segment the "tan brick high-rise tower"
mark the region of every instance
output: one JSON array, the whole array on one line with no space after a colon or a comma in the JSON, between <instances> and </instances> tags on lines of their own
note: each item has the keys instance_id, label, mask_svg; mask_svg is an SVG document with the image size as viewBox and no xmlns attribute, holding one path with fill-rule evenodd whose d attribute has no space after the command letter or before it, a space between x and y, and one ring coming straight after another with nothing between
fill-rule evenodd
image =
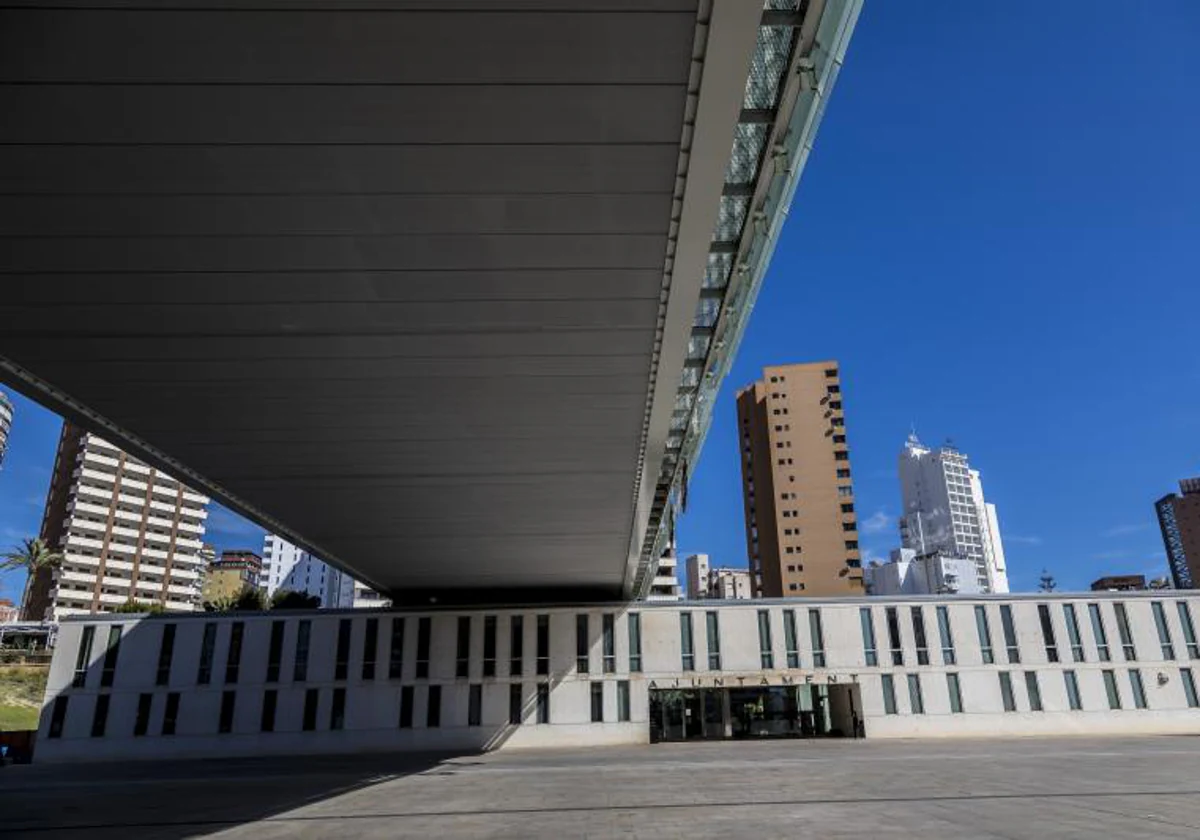
<instances>
[{"instance_id":1,"label":"tan brick high-rise tower","mask_svg":"<svg viewBox=\"0 0 1200 840\"><path fill-rule=\"evenodd\" d=\"M829 361L764 368L763 379L740 390L737 399L740 458L742 472L747 543L756 597L863 595L863 581L838 363Z\"/></svg>"}]
</instances>

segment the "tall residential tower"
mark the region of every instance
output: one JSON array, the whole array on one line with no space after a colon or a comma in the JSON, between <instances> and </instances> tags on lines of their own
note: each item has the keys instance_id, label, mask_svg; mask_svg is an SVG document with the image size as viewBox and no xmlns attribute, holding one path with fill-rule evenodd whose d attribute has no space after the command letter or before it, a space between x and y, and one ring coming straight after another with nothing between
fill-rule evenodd
<instances>
[{"instance_id":1,"label":"tall residential tower","mask_svg":"<svg viewBox=\"0 0 1200 840\"><path fill-rule=\"evenodd\" d=\"M755 596L761 597L862 595L864 590L839 371L835 360L764 368L763 379L740 390L737 399L739 443L749 564Z\"/></svg>"},{"instance_id":2,"label":"tall residential tower","mask_svg":"<svg viewBox=\"0 0 1200 840\"><path fill-rule=\"evenodd\" d=\"M965 557L974 563L978 585L983 592L1004 593L1009 592L1005 560L995 506L985 501L979 471L970 468L967 456L948 444L936 450L925 447L914 434L910 435L899 457L899 473L902 495L903 515L900 521L902 547L915 551L918 557L938 552L951 557Z\"/></svg>"},{"instance_id":3,"label":"tall residential tower","mask_svg":"<svg viewBox=\"0 0 1200 840\"><path fill-rule=\"evenodd\" d=\"M192 611L200 608L201 582L205 563L201 555L209 499L164 473L131 456L97 436L64 421L41 529L41 538L65 555L61 568L35 576L25 618L55 620L71 614L108 612L129 601L164 605L168 610Z\"/></svg>"},{"instance_id":4,"label":"tall residential tower","mask_svg":"<svg viewBox=\"0 0 1200 840\"><path fill-rule=\"evenodd\" d=\"M1168 563L1175 588L1180 589L1196 588L1200 580L1200 477L1180 480L1180 493L1167 495L1157 501L1155 507L1167 554Z\"/></svg>"},{"instance_id":5,"label":"tall residential tower","mask_svg":"<svg viewBox=\"0 0 1200 840\"><path fill-rule=\"evenodd\" d=\"M13 408L12 404L7 396L4 392L0 392L0 466L2 466L7 448L9 435L13 418Z\"/></svg>"}]
</instances>

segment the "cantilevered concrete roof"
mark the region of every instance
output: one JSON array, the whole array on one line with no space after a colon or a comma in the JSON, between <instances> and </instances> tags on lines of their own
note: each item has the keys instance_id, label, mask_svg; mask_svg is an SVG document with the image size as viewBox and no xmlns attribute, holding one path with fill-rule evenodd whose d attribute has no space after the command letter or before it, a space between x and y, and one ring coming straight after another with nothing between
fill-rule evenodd
<instances>
[{"instance_id":1,"label":"cantilevered concrete roof","mask_svg":"<svg viewBox=\"0 0 1200 840\"><path fill-rule=\"evenodd\" d=\"M856 15L856 2L717 0L551 0L132 2L9 3L0 19L0 377L378 587L411 600L638 595L669 527L670 511L706 428L712 395L734 350Z\"/></svg>"}]
</instances>

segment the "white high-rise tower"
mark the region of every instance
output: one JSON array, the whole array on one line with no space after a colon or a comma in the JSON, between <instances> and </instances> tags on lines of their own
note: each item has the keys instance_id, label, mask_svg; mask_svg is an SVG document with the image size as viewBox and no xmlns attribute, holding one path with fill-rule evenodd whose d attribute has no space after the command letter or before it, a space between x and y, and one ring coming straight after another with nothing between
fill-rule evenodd
<instances>
[{"instance_id":1,"label":"white high-rise tower","mask_svg":"<svg viewBox=\"0 0 1200 840\"><path fill-rule=\"evenodd\" d=\"M969 558L976 566L979 586L990 593L1005 593L1009 591L1005 560L995 506L985 501L979 472L969 467L967 456L948 444L936 450L924 447L913 432L899 458L899 474L902 492L903 514L900 523L902 545L921 555L937 552Z\"/></svg>"}]
</instances>

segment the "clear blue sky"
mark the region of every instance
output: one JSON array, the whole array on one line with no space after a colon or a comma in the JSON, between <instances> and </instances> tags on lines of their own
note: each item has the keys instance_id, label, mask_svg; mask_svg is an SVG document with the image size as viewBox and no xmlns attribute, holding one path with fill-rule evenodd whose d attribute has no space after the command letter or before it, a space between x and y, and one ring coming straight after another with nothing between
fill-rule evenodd
<instances>
[{"instance_id":1,"label":"clear blue sky","mask_svg":"<svg viewBox=\"0 0 1200 840\"><path fill-rule=\"evenodd\" d=\"M899 500L894 461L911 422L931 445L951 436L983 473L987 494L998 506L1014 589L1032 589L1046 566L1064 588L1081 588L1101 573L1166 571L1151 504L1182 476L1200 474L1200 134L1200 2L995 3L868 1L733 373L725 386L703 456L693 471L689 513L679 523L680 551L708 551L721 565L746 565L732 394L768 364L836 357L841 363L864 546L881 556L894 544ZM8 461L0 475L0 544L37 531L58 428L54 416L16 397L17 417ZM220 547L261 547L261 529L216 509L212 539ZM19 595L19 580L0 579L0 594Z\"/></svg>"}]
</instances>

